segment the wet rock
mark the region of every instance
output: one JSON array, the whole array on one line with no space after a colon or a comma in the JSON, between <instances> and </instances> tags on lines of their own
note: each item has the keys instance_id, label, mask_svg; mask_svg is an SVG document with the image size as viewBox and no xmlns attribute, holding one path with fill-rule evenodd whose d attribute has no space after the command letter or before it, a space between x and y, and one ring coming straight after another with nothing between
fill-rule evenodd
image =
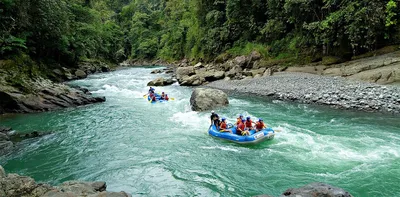
<instances>
[{"instance_id":1,"label":"wet rock","mask_svg":"<svg viewBox=\"0 0 400 197\"><path fill-rule=\"evenodd\" d=\"M163 70L161 69L157 69L152 71L151 70L151 74L156 74L163 73Z\"/></svg>"},{"instance_id":2,"label":"wet rock","mask_svg":"<svg viewBox=\"0 0 400 197\"><path fill-rule=\"evenodd\" d=\"M79 69L75 71L75 75L76 75L78 79L83 79L87 77L87 75L83 70L79 70Z\"/></svg>"},{"instance_id":3,"label":"wet rock","mask_svg":"<svg viewBox=\"0 0 400 197\"><path fill-rule=\"evenodd\" d=\"M190 102L192 110L197 111L203 111L213 109L217 107L224 106L228 105L229 103L228 99L227 94L220 90L213 89L197 88L193 91L193 92L190 99Z\"/></svg>"},{"instance_id":4,"label":"wet rock","mask_svg":"<svg viewBox=\"0 0 400 197\"><path fill-rule=\"evenodd\" d=\"M131 197L131 195L124 192L110 192L106 191L106 182L91 182L69 181L55 187L45 184L37 184L32 178L24 176L20 176L16 174L10 174L6 175L2 166L0 166L0 196L9 197L22 197L20 196L29 197L80 197L84 196L91 197Z\"/></svg>"},{"instance_id":5,"label":"wet rock","mask_svg":"<svg viewBox=\"0 0 400 197\"><path fill-rule=\"evenodd\" d=\"M151 81L146 85L148 86L165 86L173 84L175 82L171 79L165 79L161 77L156 79L152 81Z\"/></svg>"},{"instance_id":6,"label":"wet rock","mask_svg":"<svg viewBox=\"0 0 400 197\"><path fill-rule=\"evenodd\" d=\"M33 81L27 81L26 86L30 88L30 92L24 92L20 90L16 89L11 86L0 86L0 98L2 101L0 104L0 113L26 113L42 111L46 111L63 108L72 107L99 102L103 102L105 98L99 98L90 96L87 92L73 88L63 84L58 84L54 83L49 80L39 78Z\"/></svg>"},{"instance_id":7,"label":"wet rock","mask_svg":"<svg viewBox=\"0 0 400 197\"><path fill-rule=\"evenodd\" d=\"M353 197L351 194L340 188L335 187L324 183L312 183L307 185L300 188L292 188L285 191L280 197L300 197L298 196L305 197Z\"/></svg>"}]
</instances>

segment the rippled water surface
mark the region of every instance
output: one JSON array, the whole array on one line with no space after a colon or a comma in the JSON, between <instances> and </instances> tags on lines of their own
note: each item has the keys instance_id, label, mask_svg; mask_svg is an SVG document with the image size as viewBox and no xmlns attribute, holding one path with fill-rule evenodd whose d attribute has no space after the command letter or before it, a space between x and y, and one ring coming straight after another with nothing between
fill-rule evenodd
<instances>
[{"instance_id":1,"label":"rippled water surface","mask_svg":"<svg viewBox=\"0 0 400 197\"><path fill-rule=\"evenodd\" d=\"M230 107L217 110L220 115L227 117L232 122L239 112L254 117L261 117L273 128L281 130L276 136L274 140L254 146L244 146L212 138L207 135L209 113L198 113L190 110L189 100L192 89L175 85L156 89L167 93L176 100L166 103L149 104L143 97L148 89L146 85L148 81L160 75L150 75L151 68L132 68L114 72L89 76L89 78L71 83L86 87L92 91L94 95L106 96L107 102L78 108L38 114L6 116L0 116L1 124L23 132L35 130L52 131L55 133L38 139L31 139L18 144L17 151L6 157L0 157L0 163L7 171L34 177L37 181L55 184L74 179L90 181L103 180L107 182L108 190L129 192L136 196L249 196L259 194L279 195L288 188L301 186L313 182L325 182L345 189L355 196L400 196L400 117L387 115L333 110L329 108L271 100L242 95L230 96Z\"/></svg>"}]
</instances>

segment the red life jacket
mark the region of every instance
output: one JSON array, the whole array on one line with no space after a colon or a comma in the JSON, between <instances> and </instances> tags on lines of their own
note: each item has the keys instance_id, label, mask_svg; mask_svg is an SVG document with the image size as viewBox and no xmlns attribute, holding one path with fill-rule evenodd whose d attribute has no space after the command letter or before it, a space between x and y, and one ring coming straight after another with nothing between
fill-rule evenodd
<instances>
[{"instance_id":1,"label":"red life jacket","mask_svg":"<svg viewBox=\"0 0 400 197\"><path fill-rule=\"evenodd\" d=\"M220 129L227 129L227 124L225 122L221 122L220 127Z\"/></svg>"},{"instance_id":2,"label":"red life jacket","mask_svg":"<svg viewBox=\"0 0 400 197\"><path fill-rule=\"evenodd\" d=\"M165 96L165 100L169 100L169 97L167 96Z\"/></svg>"},{"instance_id":3,"label":"red life jacket","mask_svg":"<svg viewBox=\"0 0 400 197\"><path fill-rule=\"evenodd\" d=\"M256 129L260 130L264 128L265 126L265 124L261 122L257 122L256 125Z\"/></svg>"},{"instance_id":4,"label":"red life jacket","mask_svg":"<svg viewBox=\"0 0 400 197\"><path fill-rule=\"evenodd\" d=\"M248 127L252 127L252 122L253 124L252 120L248 121L246 119L245 126Z\"/></svg>"},{"instance_id":5,"label":"red life jacket","mask_svg":"<svg viewBox=\"0 0 400 197\"><path fill-rule=\"evenodd\" d=\"M245 126L241 121L237 126L236 134L238 135L242 135L242 133L240 132L244 131L245 127Z\"/></svg>"}]
</instances>

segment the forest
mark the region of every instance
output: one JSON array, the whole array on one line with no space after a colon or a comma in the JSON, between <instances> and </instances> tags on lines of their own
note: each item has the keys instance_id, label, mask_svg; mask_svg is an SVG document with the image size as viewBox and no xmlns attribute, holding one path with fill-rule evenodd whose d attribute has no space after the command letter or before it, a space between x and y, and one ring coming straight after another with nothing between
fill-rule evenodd
<instances>
[{"instance_id":1,"label":"forest","mask_svg":"<svg viewBox=\"0 0 400 197\"><path fill-rule=\"evenodd\" d=\"M73 65L83 60L96 59L117 63L127 59L140 60L156 60L173 61L185 58L192 60L213 61L216 57L246 55L256 50L266 59L280 59L289 58L333 56L348 58L390 45L396 45L400 42L399 5L398 0L223 0L56 0L0 0L0 59L13 58L24 54L35 60L45 62L56 62L68 66Z\"/></svg>"}]
</instances>

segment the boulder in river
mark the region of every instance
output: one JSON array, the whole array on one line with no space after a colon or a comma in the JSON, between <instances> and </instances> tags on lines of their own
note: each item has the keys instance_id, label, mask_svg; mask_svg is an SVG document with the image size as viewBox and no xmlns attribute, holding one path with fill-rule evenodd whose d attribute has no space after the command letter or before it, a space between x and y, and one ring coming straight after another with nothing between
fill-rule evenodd
<instances>
[{"instance_id":1,"label":"boulder in river","mask_svg":"<svg viewBox=\"0 0 400 197\"><path fill-rule=\"evenodd\" d=\"M147 85L148 86L165 86L173 84L175 82L171 79L166 79L159 77L161 78L158 78L149 82Z\"/></svg>"},{"instance_id":2,"label":"boulder in river","mask_svg":"<svg viewBox=\"0 0 400 197\"><path fill-rule=\"evenodd\" d=\"M165 72L161 69L156 69L152 71L151 70L151 74L157 74Z\"/></svg>"},{"instance_id":3,"label":"boulder in river","mask_svg":"<svg viewBox=\"0 0 400 197\"><path fill-rule=\"evenodd\" d=\"M75 75L80 79L86 78L87 76L87 74L82 70L79 69L75 71Z\"/></svg>"},{"instance_id":4,"label":"boulder in river","mask_svg":"<svg viewBox=\"0 0 400 197\"><path fill-rule=\"evenodd\" d=\"M306 197L353 197L350 193L340 188L335 187L324 183L312 183L299 188L291 188L285 191L280 197L299 197L297 196Z\"/></svg>"},{"instance_id":5,"label":"boulder in river","mask_svg":"<svg viewBox=\"0 0 400 197\"><path fill-rule=\"evenodd\" d=\"M214 89L196 88L193 92L190 99L190 102L192 110L197 111L203 111L213 109L217 107L224 106L228 105L229 103L227 94L220 90Z\"/></svg>"}]
</instances>

